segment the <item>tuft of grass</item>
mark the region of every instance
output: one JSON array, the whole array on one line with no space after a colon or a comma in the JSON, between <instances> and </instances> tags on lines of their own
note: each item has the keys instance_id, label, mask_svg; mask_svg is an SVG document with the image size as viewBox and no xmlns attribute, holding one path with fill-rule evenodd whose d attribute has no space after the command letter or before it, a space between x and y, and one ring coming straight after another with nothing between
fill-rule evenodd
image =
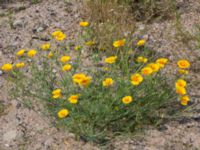
<instances>
[{"instance_id":1,"label":"tuft of grass","mask_svg":"<svg viewBox=\"0 0 200 150\"><path fill-rule=\"evenodd\" d=\"M125 38L129 36L133 33L135 28L133 19L132 15L129 14L129 7L115 0L107 1L109 0L91 0L84 3L86 7L86 13L88 14L89 18L90 21L93 22L93 37L95 41L99 44L97 49L101 49L105 50L106 49L108 51L113 49L112 44L114 39L115 40L121 38Z\"/></svg>"},{"instance_id":2,"label":"tuft of grass","mask_svg":"<svg viewBox=\"0 0 200 150\"><path fill-rule=\"evenodd\" d=\"M176 0L141 0L129 0L129 4L131 7L132 14L136 20L141 21L143 21L148 22L153 20L154 19L164 19L169 18L174 16L174 13L176 4Z\"/></svg>"},{"instance_id":3,"label":"tuft of grass","mask_svg":"<svg viewBox=\"0 0 200 150\"><path fill-rule=\"evenodd\" d=\"M0 116L4 111L5 107L0 101Z\"/></svg>"}]
</instances>

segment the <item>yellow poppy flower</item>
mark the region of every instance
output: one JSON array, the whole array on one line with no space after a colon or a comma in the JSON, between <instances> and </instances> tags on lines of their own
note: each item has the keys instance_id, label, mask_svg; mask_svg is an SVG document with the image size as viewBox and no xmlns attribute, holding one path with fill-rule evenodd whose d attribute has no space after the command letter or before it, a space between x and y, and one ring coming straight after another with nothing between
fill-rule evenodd
<instances>
[{"instance_id":1,"label":"yellow poppy flower","mask_svg":"<svg viewBox=\"0 0 200 150\"><path fill-rule=\"evenodd\" d=\"M117 56L111 56L107 58L103 61L109 64L112 64L116 62Z\"/></svg>"},{"instance_id":2,"label":"yellow poppy flower","mask_svg":"<svg viewBox=\"0 0 200 150\"><path fill-rule=\"evenodd\" d=\"M89 26L89 22L83 21L84 22L80 22L79 24L81 27L85 27Z\"/></svg>"},{"instance_id":3,"label":"yellow poppy flower","mask_svg":"<svg viewBox=\"0 0 200 150\"><path fill-rule=\"evenodd\" d=\"M69 64L67 64L63 66L62 69L63 71L67 71L71 70L72 66Z\"/></svg>"},{"instance_id":4,"label":"yellow poppy flower","mask_svg":"<svg viewBox=\"0 0 200 150\"><path fill-rule=\"evenodd\" d=\"M75 74L74 76L73 74L72 80L73 78L73 82L79 84L81 86L88 86L91 82L91 77L87 76L84 74Z\"/></svg>"},{"instance_id":5,"label":"yellow poppy flower","mask_svg":"<svg viewBox=\"0 0 200 150\"><path fill-rule=\"evenodd\" d=\"M160 68L162 68L167 64L168 60L167 58L160 58L156 60L156 63L159 64Z\"/></svg>"},{"instance_id":6,"label":"yellow poppy flower","mask_svg":"<svg viewBox=\"0 0 200 150\"><path fill-rule=\"evenodd\" d=\"M142 40L139 40L136 45L140 47L140 46L144 46L146 42L143 38Z\"/></svg>"},{"instance_id":7,"label":"yellow poppy flower","mask_svg":"<svg viewBox=\"0 0 200 150\"><path fill-rule=\"evenodd\" d=\"M74 74L76 75L72 75L74 76L72 77L74 82L77 83L79 83L84 76L85 78L85 74Z\"/></svg>"},{"instance_id":8,"label":"yellow poppy flower","mask_svg":"<svg viewBox=\"0 0 200 150\"><path fill-rule=\"evenodd\" d=\"M29 50L27 54L29 58L30 57L34 57L37 53L37 51L33 49L31 50Z\"/></svg>"},{"instance_id":9,"label":"yellow poppy flower","mask_svg":"<svg viewBox=\"0 0 200 150\"><path fill-rule=\"evenodd\" d=\"M79 82L79 85L86 87L87 86L91 83L91 77L87 76L83 77L85 78L82 78L81 82Z\"/></svg>"},{"instance_id":10,"label":"yellow poppy flower","mask_svg":"<svg viewBox=\"0 0 200 150\"><path fill-rule=\"evenodd\" d=\"M179 60L177 63L178 67L182 69L186 69L190 67L190 62L187 60Z\"/></svg>"},{"instance_id":11,"label":"yellow poppy flower","mask_svg":"<svg viewBox=\"0 0 200 150\"><path fill-rule=\"evenodd\" d=\"M54 32L53 31L52 36L58 41L63 41L66 37L66 36L62 31L58 30Z\"/></svg>"},{"instance_id":12,"label":"yellow poppy flower","mask_svg":"<svg viewBox=\"0 0 200 150\"><path fill-rule=\"evenodd\" d=\"M59 94L61 94L61 89L56 89L52 91L53 96L54 95Z\"/></svg>"},{"instance_id":13,"label":"yellow poppy flower","mask_svg":"<svg viewBox=\"0 0 200 150\"><path fill-rule=\"evenodd\" d=\"M68 101L72 104L77 104L78 102L79 95L78 94L76 95L71 95L68 99Z\"/></svg>"},{"instance_id":14,"label":"yellow poppy flower","mask_svg":"<svg viewBox=\"0 0 200 150\"><path fill-rule=\"evenodd\" d=\"M59 118L62 118L60 119L67 117L69 114L69 110L65 109L61 109L57 114Z\"/></svg>"},{"instance_id":15,"label":"yellow poppy flower","mask_svg":"<svg viewBox=\"0 0 200 150\"><path fill-rule=\"evenodd\" d=\"M61 30L56 30L58 31L54 31L52 34L53 37L54 35L54 37L63 33Z\"/></svg>"},{"instance_id":16,"label":"yellow poppy flower","mask_svg":"<svg viewBox=\"0 0 200 150\"><path fill-rule=\"evenodd\" d=\"M126 96L122 98L122 102L125 104L128 104L132 102L133 100L131 96Z\"/></svg>"},{"instance_id":17,"label":"yellow poppy flower","mask_svg":"<svg viewBox=\"0 0 200 150\"><path fill-rule=\"evenodd\" d=\"M41 49L45 51L45 50L49 50L50 48L50 43L45 43L47 44L43 44L41 47Z\"/></svg>"},{"instance_id":18,"label":"yellow poppy flower","mask_svg":"<svg viewBox=\"0 0 200 150\"><path fill-rule=\"evenodd\" d=\"M106 78L102 83L104 87L109 87L113 85L114 83L114 82L112 78Z\"/></svg>"},{"instance_id":19,"label":"yellow poppy flower","mask_svg":"<svg viewBox=\"0 0 200 150\"><path fill-rule=\"evenodd\" d=\"M138 85L143 81L143 77L138 73L134 74L131 76L131 82L132 84L137 86Z\"/></svg>"},{"instance_id":20,"label":"yellow poppy flower","mask_svg":"<svg viewBox=\"0 0 200 150\"><path fill-rule=\"evenodd\" d=\"M20 62L22 63L17 63L16 66L18 68L22 68L26 65L25 64L24 62Z\"/></svg>"},{"instance_id":21,"label":"yellow poppy flower","mask_svg":"<svg viewBox=\"0 0 200 150\"><path fill-rule=\"evenodd\" d=\"M185 95L186 93L186 89L183 87L177 86L176 89L176 93L180 95Z\"/></svg>"},{"instance_id":22,"label":"yellow poppy flower","mask_svg":"<svg viewBox=\"0 0 200 150\"><path fill-rule=\"evenodd\" d=\"M123 40L118 40L113 42L113 46L117 48L120 47L124 46L126 41L125 39L121 39Z\"/></svg>"},{"instance_id":23,"label":"yellow poppy flower","mask_svg":"<svg viewBox=\"0 0 200 150\"><path fill-rule=\"evenodd\" d=\"M55 99L61 98L62 96L61 89L56 89L52 91L52 97Z\"/></svg>"},{"instance_id":24,"label":"yellow poppy flower","mask_svg":"<svg viewBox=\"0 0 200 150\"><path fill-rule=\"evenodd\" d=\"M56 94L52 96L52 98L57 99L62 97L62 95L58 94Z\"/></svg>"},{"instance_id":25,"label":"yellow poppy flower","mask_svg":"<svg viewBox=\"0 0 200 150\"><path fill-rule=\"evenodd\" d=\"M15 54L20 57L24 55L25 51L25 49L22 49L20 50Z\"/></svg>"},{"instance_id":26,"label":"yellow poppy flower","mask_svg":"<svg viewBox=\"0 0 200 150\"><path fill-rule=\"evenodd\" d=\"M187 95L185 95L181 97L180 100L182 105L184 106L188 105L188 103L190 100L189 96Z\"/></svg>"},{"instance_id":27,"label":"yellow poppy flower","mask_svg":"<svg viewBox=\"0 0 200 150\"><path fill-rule=\"evenodd\" d=\"M12 64L6 63L8 64L5 64L0 68L4 71L11 71L13 67Z\"/></svg>"},{"instance_id":28,"label":"yellow poppy flower","mask_svg":"<svg viewBox=\"0 0 200 150\"><path fill-rule=\"evenodd\" d=\"M66 62L70 61L71 57L69 56L62 56L60 59L60 60L62 63L66 63Z\"/></svg>"},{"instance_id":29,"label":"yellow poppy flower","mask_svg":"<svg viewBox=\"0 0 200 150\"><path fill-rule=\"evenodd\" d=\"M155 72L159 71L160 67L157 63L151 63L146 66L150 67L153 71L154 72Z\"/></svg>"},{"instance_id":30,"label":"yellow poppy flower","mask_svg":"<svg viewBox=\"0 0 200 150\"><path fill-rule=\"evenodd\" d=\"M65 34L61 34L61 35L55 37L56 40L59 41L63 41L66 37L66 35Z\"/></svg>"},{"instance_id":31,"label":"yellow poppy flower","mask_svg":"<svg viewBox=\"0 0 200 150\"><path fill-rule=\"evenodd\" d=\"M140 63L145 63L149 60L147 58L140 56L138 57L137 58L137 62Z\"/></svg>"},{"instance_id":32,"label":"yellow poppy flower","mask_svg":"<svg viewBox=\"0 0 200 150\"><path fill-rule=\"evenodd\" d=\"M175 84L176 87L186 87L187 84L185 80L181 79L178 79Z\"/></svg>"},{"instance_id":33,"label":"yellow poppy flower","mask_svg":"<svg viewBox=\"0 0 200 150\"><path fill-rule=\"evenodd\" d=\"M144 67L141 71L142 74L145 75L149 75L153 73L153 69L149 67Z\"/></svg>"}]
</instances>

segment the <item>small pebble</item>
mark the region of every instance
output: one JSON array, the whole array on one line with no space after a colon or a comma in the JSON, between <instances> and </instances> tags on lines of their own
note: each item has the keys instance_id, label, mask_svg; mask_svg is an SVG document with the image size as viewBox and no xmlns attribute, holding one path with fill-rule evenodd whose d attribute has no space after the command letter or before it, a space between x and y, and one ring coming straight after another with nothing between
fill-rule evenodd
<instances>
[{"instance_id":1,"label":"small pebble","mask_svg":"<svg viewBox=\"0 0 200 150\"><path fill-rule=\"evenodd\" d=\"M53 69L52 72L55 73L58 71L55 69Z\"/></svg>"},{"instance_id":2,"label":"small pebble","mask_svg":"<svg viewBox=\"0 0 200 150\"><path fill-rule=\"evenodd\" d=\"M3 75L3 71L1 69L0 72L0 76Z\"/></svg>"}]
</instances>

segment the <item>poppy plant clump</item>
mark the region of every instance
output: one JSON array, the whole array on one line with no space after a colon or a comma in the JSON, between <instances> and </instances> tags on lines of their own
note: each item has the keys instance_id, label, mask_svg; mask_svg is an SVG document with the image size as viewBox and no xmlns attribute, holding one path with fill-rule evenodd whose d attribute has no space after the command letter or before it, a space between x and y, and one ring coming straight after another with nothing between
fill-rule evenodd
<instances>
[{"instance_id":1,"label":"poppy plant clump","mask_svg":"<svg viewBox=\"0 0 200 150\"><path fill-rule=\"evenodd\" d=\"M104 46L99 46L99 38L92 34L92 24L86 21L79 22L80 30L77 37L71 41L63 31L59 29L51 33L51 40L47 43L40 43L40 46L30 50L22 49L18 50L15 54L16 60L14 63L3 63L0 69L5 73L7 80L13 83L14 90L12 90L15 96L21 98L27 103L32 103L32 99L36 99L40 102L44 102L44 106L48 109L48 113L56 118L58 126L65 127L70 131L79 136L84 136L87 140L101 141L120 133L135 132L138 128L142 128L146 125L153 124L156 118L162 118L161 114L168 114L163 108L171 110L174 106L174 102L185 107L189 104L190 99L188 89L190 85L184 77L189 74L190 62L185 59L178 60L175 66L177 65L179 78L171 84L167 75L163 74L173 62L167 58L157 56L156 54L152 57L151 52L148 48L148 41L143 39L137 40L126 37L126 38L121 37L118 41L113 39L110 44L111 50L107 51Z\"/></svg>"}]
</instances>

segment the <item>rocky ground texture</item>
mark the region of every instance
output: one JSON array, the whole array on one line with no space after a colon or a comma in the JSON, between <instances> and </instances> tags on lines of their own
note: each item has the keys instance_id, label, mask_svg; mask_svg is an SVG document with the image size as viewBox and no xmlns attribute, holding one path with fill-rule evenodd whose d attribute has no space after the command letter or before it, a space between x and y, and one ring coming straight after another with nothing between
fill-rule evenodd
<instances>
[{"instance_id":1,"label":"rocky ground texture","mask_svg":"<svg viewBox=\"0 0 200 150\"><path fill-rule=\"evenodd\" d=\"M186 38L177 31L175 19L163 20L165 21L154 22L150 24L136 23L138 29L135 34L145 33L148 38L148 44L164 55L175 61L178 58L186 58L192 61L191 75L194 85L189 92L192 98L191 102L193 106L189 113L183 113L181 119L167 121L164 125L157 129L153 128L149 128L144 135L135 136L127 139L114 139L107 149L126 150L200 150L200 61L200 51L195 45L195 41ZM33 48L37 45L49 40L49 34L57 28L62 29L70 38L78 29L77 25L79 21L81 8L80 3L76 2L67 2L63 0L47 0L33 5L28 2L21 2L12 4L5 4L0 7L0 66L4 63L13 61L15 52L21 48ZM95 145L75 140L74 135L65 131L57 129L49 118L43 114L40 108L29 109L23 106L20 100L10 99L8 91L9 86L3 78L4 74L0 73L0 150L77 150L81 149L93 150L98 149ZM193 35L199 34L195 27L198 23L200 26L200 5L199 0L184 0L179 2L180 21L184 30ZM9 13L11 9L15 13Z\"/></svg>"}]
</instances>

